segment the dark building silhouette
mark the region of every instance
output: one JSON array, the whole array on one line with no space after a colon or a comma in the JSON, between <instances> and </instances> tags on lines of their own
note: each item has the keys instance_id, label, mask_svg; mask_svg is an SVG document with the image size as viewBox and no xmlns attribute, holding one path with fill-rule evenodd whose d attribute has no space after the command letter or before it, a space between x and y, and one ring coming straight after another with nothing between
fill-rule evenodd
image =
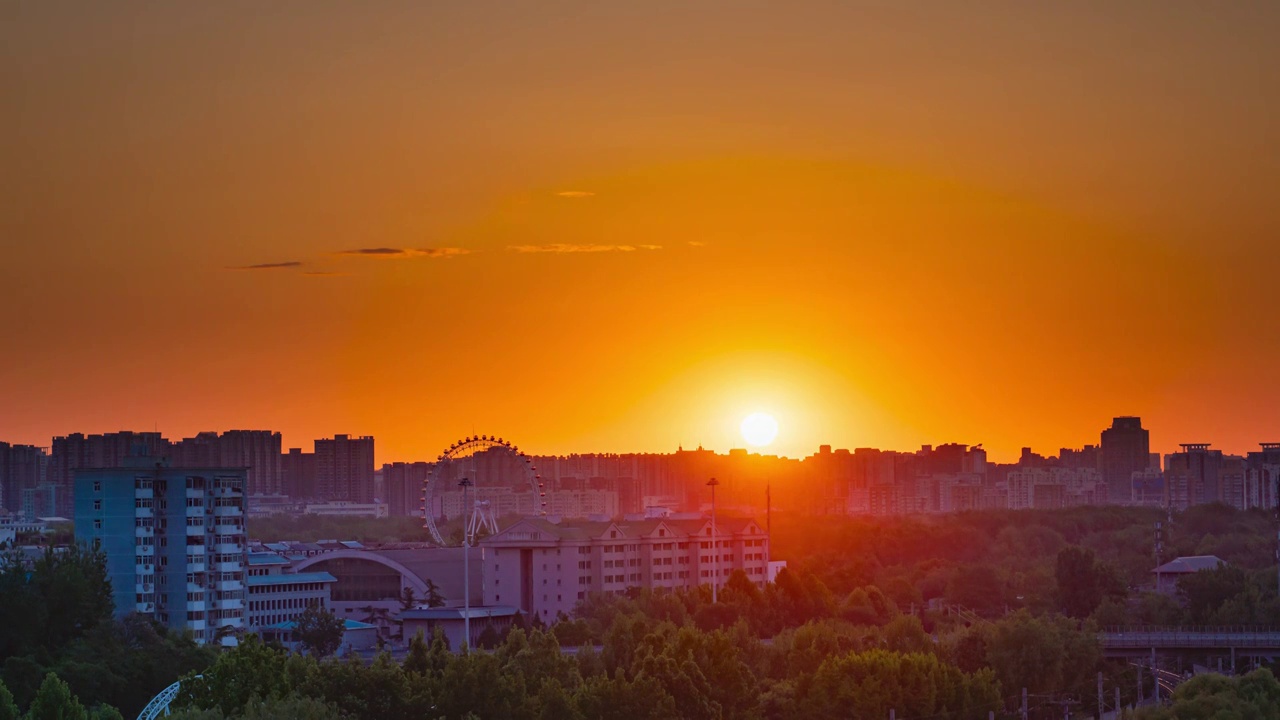
<instances>
[{"instance_id":1,"label":"dark building silhouette","mask_svg":"<svg viewBox=\"0 0 1280 720\"><path fill-rule=\"evenodd\" d=\"M420 514L421 498L423 491L423 484L429 474L431 465L425 462L397 462L383 465L381 471L385 496L384 500L388 503L388 511L391 516L407 516Z\"/></svg>"},{"instance_id":2,"label":"dark building silhouette","mask_svg":"<svg viewBox=\"0 0 1280 720\"><path fill-rule=\"evenodd\" d=\"M305 453L299 448L290 448L288 453L281 456L281 473L282 493L293 499L309 499L318 497L316 489L316 457L314 453Z\"/></svg>"},{"instance_id":3,"label":"dark building silhouette","mask_svg":"<svg viewBox=\"0 0 1280 720\"><path fill-rule=\"evenodd\" d=\"M1164 473L1168 506L1179 511L1194 505L1230 500L1223 497L1220 480L1220 476L1224 468L1224 456L1221 450L1212 450L1208 443L1181 444L1182 452L1166 455Z\"/></svg>"},{"instance_id":4,"label":"dark building silhouette","mask_svg":"<svg viewBox=\"0 0 1280 720\"><path fill-rule=\"evenodd\" d=\"M1261 443L1261 451L1249 452L1246 459L1246 506L1276 509L1280 501L1280 443Z\"/></svg>"},{"instance_id":5,"label":"dark building silhouette","mask_svg":"<svg viewBox=\"0 0 1280 720\"><path fill-rule=\"evenodd\" d=\"M1149 432L1143 428L1139 417L1118 417L1113 419L1112 426L1101 433L1101 466L1103 479L1108 489L1108 496L1113 503L1128 503L1132 497L1132 473L1144 471L1149 466L1150 441Z\"/></svg>"},{"instance_id":6,"label":"dark building silhouette","mask_svg":"<svg viewBox=\"0 0 1280 720\"><path fill-rule=\"evenodd\" d=\"M0 441L0 506L9 511L16 513L22 510L23 491L33 490L39 487L43 480L47 462L47 456L42 448L26 445L11 445Z\"/></svg>"},{"instance_id":7,"label":"dark building silhouette","mask_svg":"<svg viewBox=\"0 0 1280 720\"><path fill-rule=\"evenodd\" d=\"M55 487L57 514L67 518L73 514L74 502L74 470L121 467L126 458L138 455L157 457L167 456L170 443L157 432L142 432L122 431L97 435L85 435L78 433L53 438L47 477L47 482Z\"/></svg>"},{"instance_id":8,"label":"dark building silhouette","mask_svg":"<svg viewBox=\"0 0 1280 720\"><path fill-rule=\"evenodd\" d=\"M336 435L331 439L319 439L315 440L316 482L317 495L324 500L372 503L375 496L374 438L370 436L354 438L347 435Z\"/></svg>"},{"instance_id":9,"label":"dark building silhouette","mask_svg":"<svg viewBox=\"0 0 1280 720\"><path fill-rule=\"evenodd\" d=\"M172 444L170 455L172 467L214 468L247 468L247 493L251 495L262 494L275 494L281 492L281 433L267 430L231 430L224 432L202 432L192 438L187 438Z\"/></svg>"}]
</instances>

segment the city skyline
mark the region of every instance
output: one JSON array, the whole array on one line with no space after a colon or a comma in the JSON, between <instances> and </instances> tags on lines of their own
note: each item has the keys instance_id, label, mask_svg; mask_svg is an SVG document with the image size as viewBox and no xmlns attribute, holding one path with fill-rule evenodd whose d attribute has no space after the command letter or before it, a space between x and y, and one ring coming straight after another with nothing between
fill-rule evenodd
<instances>
[{"instance_id":1,"label":"city skyline","mask_svg":"<svg viewBox=\"0 0 1280 720\"><path fill-rule=\"evenodd\" d=\"M712 3L570 3L487 8L397 4L373 8L284 3L276 14L237 4L161 6L125 3L106 8L22 4L0 30L10 57L0 83L16 110L0 118L5 205L0 214L0 298L8 328L0 363L0 437L28 443L75 430L163 427L180 434L255 424L307 439L342 431L376 436L387 459L420 457L468 432L495 432L550 453L732 447L742 417L767 411L780 423L776 451L795 457L818 445L910 448L944 438L983 443L995 456L1093 441L1095 421L1121 412L1145 417L1163 451L1179 441L1209 441L1237 453L1280 434L1280 385L1271 382L1280 333L1262 318L1280 261L1277 216L1267 188L1280 185L1279 113L1280 7L1270 3L1135 2L1106 8L975 3L920 12L890 3L797 3L783 10Z\"/></svg>"},{"instance_id":2,"label":"city skyline","mask_svg":"<svg viewBox=\"0 0 1280 720\"><path fill-rule=\"evenodd\" d=\"M955 438L927 441L908 447L885 447L820 441L800 454L792 455L776 451L772 444L756 447L740 436L737 443L720 449L701 443L682 443L670 449L648 450L606 450L576 449L565 452L548 451L527 445L517 438L495 433L472 433L454 436L437 446L423 449L421 454L402 457L387 457L381 449L381 440L372 434L330 432L314 438L290 439L277 429L241 427L212 430L207 428L193 433L169 433L158 427L151 430L125 429L101 430L79 430L53 436L44 442L27 442L0 436L0 442L15 446L28 446L48 451L57 440L78 435L95 436L139 435L159 438L171 443L179 458L191 456L193 443L258 434L273 436L275 445L286 462L290 452L299 450L310 456L316 443L332 444L336 440L376 440L371 455L375 466L434 461L437 455L451 443L473 436L487 435L517 443L530 455L544 456L607 455L663 455L685 450L704 450L723 455L733 452L795 460L801 460L819 453L823 447L841 450L868 449L908 453L927 447L958 445L983 449L991 462L1003 464L1014 463L1029 449L1037 454L1055 456L1063 450L1074 451L1089 447L1102 448L1108 433L1116 429L1100 422L1093 438L1072 444L1019 445L1016 453L996 454L984 442L965 442ZM1263 446L1277 445L1277 441L1262 439L1238 448L1206 440L1200 434L1190 438L1150 440L1149 453L1164 456L1181 451L1190 445L1204 445L1229 455L1244 455ZM1139 423L1138 430L1144 433L1152 431L1144 418L1137 416L1114 416L1110 421L1134 420ZM237 466L233 463L211 461L205 465ZM1160 432L1151 433L1159 439Z\"/></svg>"}]
</instances>

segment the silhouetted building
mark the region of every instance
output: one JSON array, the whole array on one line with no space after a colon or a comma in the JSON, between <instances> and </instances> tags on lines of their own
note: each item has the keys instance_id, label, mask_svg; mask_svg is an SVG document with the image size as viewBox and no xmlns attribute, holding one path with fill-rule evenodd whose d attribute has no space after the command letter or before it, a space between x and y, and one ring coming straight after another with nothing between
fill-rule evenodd
<instances>
[{"instance_id":1,"label":"silhouetted building","mask_svg":"<svg viewBox=\"0 0 1280 720\"><path fill-rule=\"evenodd\" d=\"M315 441L316 475L316 488L318 497L327 500L342 500L360 503L372 503L375 496L374 469L374 438L369 436L353 438L347 435L337 435L331 439L319 439Z\"/></svg>"},{"instance_id":2,"label":"silhouetted building","mask_svg":"<svg viewBox=\"0 0 1280 720\"><path fill-rule=\"evenodd\" d=\"M127 457L143 454L153 457L166 457L169 450L169 442L157 432L142 432L122 431L114 433L87 436L79 433L53 438L46 481L57 487L57 511L58 516L71 517L74 505L74 471L83 468L119 468Z\"/></svg>"},{"instance_id":3,"label":"silhouetted building","mask_svg":"<svg viewBox=\"0 0 1280 720\"><path fill-rule=\"evenodd\" d=\"M429 474L431 465L425 462L416 462L412 463L398 462L383 465L381 471L386 501L389 507L389 514L394 517L400 516L419 515L424 482Z\"/></svg>"},{"instance_id":4,"label":"silhouetted building","mask_svg":"<svg viewBox=\"0 0 1280 720\"><path fill-rule=\"evenodd\" d=\"M1190 506L1220 501L1222 499L1219 486L1220 473L1224 459L1221 451L1211 449L1208 443L1181 444L1182 452L1166 455L1165 464L1166 505L1177 510L1184 510Z\"/></svg>"},{"instance_id":5,"label":"silhouetted building","mask_svg":"<svg viewBox=\"0 0 1280 720\"><path fill-rule=\"evenodd\" d=\"M292 499L309 499L318 497L316 486L316 457L314 453L305 453L299 448L291 448L281 459L282 493Z\"/></svg>"},{"instance_id":6,"label":"silhouetted building","mask_svg":"<svg viewBox=\"0 0 1280 720\"><path fill-rule=\"evenodd\" d=\"M1131 502L1132 498L1132 473L1144 471L1149 465L1150 441L1149 432L1142 427L1140 417L1118 417L1113 419L1112 426L1101 433L1101 456L1103 480L1107 485L1111 503Z\"/></svg>"},{"instance_id":7,"label":"silhouetted building","mask_svg":"<svg viewBox=\"0 0 1280 720\"><path fill-rule=\"evenodd\" d=\"M1253 508L1257 507L1275 510L1280 502L1280 443L1261 443L1262 451L1248 453L1246 460L1246 507Z\"/></svg>"},{"instance_id":8,"label":"silhouetted building","mask_svg":"<svg viewBox=\"0 0 1280 720\"><path fill-rule=\"evenodd\" d=\"M173 444L170 453L171 464L175 467L242 467L248 470L248 481L247 490L249 495L269 495L281 492L281 433L265 430L232 430L221 433L213 432L203 432L192 438L187 438Z\"/></svg>"},{"instance_id":9,"label":"silhouetted building","mask_svg":"<svg viewBox=\"0 0 1280 720\"><path fill-rule=\"evenodd\" d=\"M22 510L24 491L37 488L45 479L48 458L43 448L27 445L11 445L0 441L0 507L15 513Z\"/></svg>"}]
</instances>

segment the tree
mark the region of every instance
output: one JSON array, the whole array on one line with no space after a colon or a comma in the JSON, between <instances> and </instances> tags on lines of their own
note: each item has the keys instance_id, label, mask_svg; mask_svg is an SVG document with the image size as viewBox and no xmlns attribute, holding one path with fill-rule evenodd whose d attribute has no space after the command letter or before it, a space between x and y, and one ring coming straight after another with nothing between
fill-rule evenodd
<instances>
[{"instance_id":1,"label":"tree","mask_svg":"<svg viewBox=\"0 0 1280 720\"><path fill-rule=\"evenodd\" d=\"M427 590L427 594L425 599L426 605L430 608L435 608L444 607L446 603L445 597L441 594L437 585L432 579L428 578L426 582Z\"/></svg>"},{"instance_id":2,"label":"tree","mask_svg":"<svg viewBox=\"0 0 1280 720\"><path fill-rule=\"evenodd\" d=\"M85 708L71 692L69 686L53 673L48 673L34 699L26 717L29 720L88 720L88 714Z\"/></svg>"},{"instance_id":3,"label":"tree","mask_svg":"<svg viewBox=\"0 0 1280 720\"><path fill-rule=\"evenodd\" d=\"M402 610L408 610L414 608L417 602L417 600L414 589L410 586L405 586L402 590L399 600Z\"/></svg>"},{"instance_id":4,"label":"tree","mask_svg":"<svg viewBox=\"0 0 1280 720\"><path fill-rule=\"evenodd\" d=\"M3 682L0 682L0 720L19 720L20 716L19 710L12 695Z\"/></svg>"},{"instance_id":5,"label":"tree","mask_svg":"<svg viewBox=\"0 0 1280 720\"><path fill-rule=\"evenodd\" d=\"M946 587L945 596L948 602L973 611L981 615L988 616L999 614L1003 609L1004 603L1003 582L996 570L988 565L971 565L958 568L952 576Z\"/></svg>"},{"instance_id":6,"label":"tree","mask_svg":"<svg viewBox=\"0 0 1280 720\"><path fill-rule=\"evenodd\" d=\"M1099 561L1093 551L1077 546L1067 546L1057 553L1055 570L1060 608L1066 615L1076 618L1084 618L1094 613L1105 598L1121 598L1124 594L1124 585L1110 567Z\"/></svg>"},{"instance_id":7,"label":"tree","mask_svg":"<svg viewBox=\"0 0 1280 720\"><path fill-rule=\"evenodd\" d=\"M297 618L294 636L305 651L317 657L323 658L332 655L341 645L345 628L345 622L335 614L318 604L312 604Z\"/></svg>"},{"instance_id":8,"label":"tree","mask_svg":"<svg viewBox=\"0 0 1280 720\"><path fill-rule=\"evenodd\" d=\"M1139 710L1136 720L1169 720L1211 718L1216 720L1273 719L1280 715L1280 684L1270 670L1263 668L1237 678L1213 674L1196 676L1179 686L1174 692L1171 704L1160 708Z\"/></svg>"}]
</instances>

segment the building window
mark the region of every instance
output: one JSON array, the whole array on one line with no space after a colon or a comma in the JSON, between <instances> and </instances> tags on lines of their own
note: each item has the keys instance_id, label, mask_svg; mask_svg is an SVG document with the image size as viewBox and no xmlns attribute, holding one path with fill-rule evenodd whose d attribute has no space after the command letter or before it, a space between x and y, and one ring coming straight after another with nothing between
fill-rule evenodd
<instances>
[{"instance_id":1,"label":"building window","mask_svg":"<svg viewBox=\"0 0 1280 720\"><path fill-rule=\"evenodd\" d=\"M93 492L101 492L102 488L102 484L100 480L94 480L93 483Z\"/></svg>"},{"instance_id":2,"label":"building window","mask_svg":"<svg viewBox=\"0 0 1280 720\"><path fill-rule=\"evenodd\" d=\"M101 530L103 526L101 519L95 519L93 522L93 526L95 530Z\"/></svg>"},{"instance_id":3,"label":"building window","mask_svg":"<svg viewBox=\"0 0 1280 720\"><path fill-rule=\"evenodd\" d=\"M102 511L102 501L99 499L95 499L93 502L93 511Z\"/></svg>"}]
</instances>

